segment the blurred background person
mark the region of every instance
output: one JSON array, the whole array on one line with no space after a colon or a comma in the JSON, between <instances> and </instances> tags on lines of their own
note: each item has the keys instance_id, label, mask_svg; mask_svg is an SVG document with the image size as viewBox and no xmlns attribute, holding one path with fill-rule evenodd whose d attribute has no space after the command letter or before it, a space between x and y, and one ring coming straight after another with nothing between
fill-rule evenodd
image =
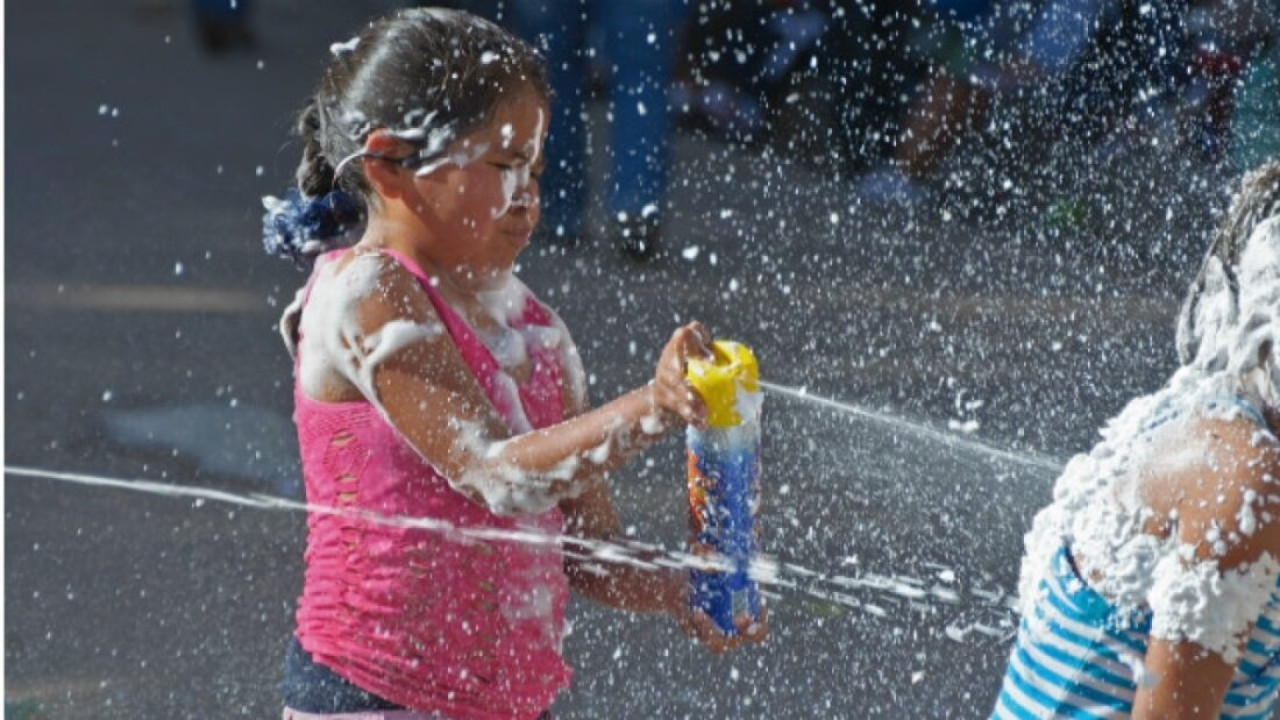
<instances>
[{"instance_id":1,"label":"blurred background person","mask_svg":"<svg viewBox=\"0 0 1280 720\"><path fill-rule=\"evenodd\" d=\"M255 39L250 27L248 17L250 0L188 0L199 39L203 48L211 54L220 54L238 47L251 48L255 45Z\"/></svg>"},{"instance_id":2,"label":"blurred background person","mask_svg":"<svg viewBox=\"0 0 1280 720\"><path fill-rule=\"evenodd\" d=\"M680 68L672 104L682 115L681 122L694 130L738 144L756 144L769 138L792 85L793 76L812 61L831 23L826 3L809 0L720 0L697 4L684 41L686 54Z\"/></svg>"},{"instance_id":3,"label":"blurred background person","mask_svg":"<svg viewBox=\"0 0 1280 720\"><path fill-rule=\"evenodd\" d=\"M926 7L919 29L912 33L903 53L916 59L924 67L922 79L897 127L887 127L886 136L896 129L898 133L892 146L890 160L867 173L859 184L859 195L875 200L917 201L926 195L921 182L933 174L947 154L966 136L978 128L987 117L1001 72L997 58L1008 42L1007 33L999 22L998 5L988 0L935 0Z\"/></svg>"},{"instance_id":4,"label":"blurred background person","mask_svg":"<svg viewBox=\"0 0 1280 720\"><path fill-rule=\"evenodd\" d=\"M1234 114L1231 130L1231 159L1236 168L1252 167L1266 160L1280 158L1280 42L1274 34L1247 67L1240 82L1234 89Z\"/></svg>"},{"instance_id":5,"label":"blurred background person","mask_svg":"<svg viewBox=\"0 0 1280 720\"><path fill-rule=\"evenodd\" d=\"M1280 155L1280 126L1280 104L1277 100L1275 74L1277 34L1280 29L1280 3L1275 0L1204 0L1191 4L1186 20L1193 42L1187 100L1194 111L1189 119L1188 132L1196 147L1209 159L1220 162L1230 156L1237 170L1247 169Z\"/></svg>"},{"instance_id":6,"label":"blurred background person","mask_svg":"<svg viewBox=\"0 0 1280 720\"><path fill-rule=\"evenodd\" d=\"M889 161L864 177L858 188L865 198L912 203L922 199L944 161L962 142L987 126L1001 96L1033 110L1023 114L1023 140L1018 149L1031 166L1068 136L1089 145L1134 122L1162 123L1183 78L1188 49L1181 1L1137 2L1133 0L1050 0L1040 5L1025 3L1002 4L984 0L932 0L919 31L911 37L910 50L927 69L907 111Z\"/></svg>"},{"instance_id":7,"label":"blurred background person","mask_svg":"<svg viewBox=\"0 0 1280 720\"><path fill-rule=\"evenodd\" d=\"M511 26L545 53L554 94L542 185L544 237L569 246L592 234L586 226L588 144L587 103L594 53L593 32L598 33L598 47L604 57L608 99L608 160L604 238L635 259L649 259L659 252L662 211L668 183L669 144L673 121L668 99L687 4L682 0L630 0L624 3L601 0L541 0L510 3L506 10Z\"/></svg>"}]
</instances>

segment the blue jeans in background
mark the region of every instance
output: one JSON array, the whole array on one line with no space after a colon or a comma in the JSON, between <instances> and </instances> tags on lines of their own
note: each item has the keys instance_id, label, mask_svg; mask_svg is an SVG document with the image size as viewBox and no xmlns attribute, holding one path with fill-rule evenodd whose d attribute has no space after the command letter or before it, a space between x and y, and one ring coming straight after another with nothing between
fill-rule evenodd
<instances>
[{"instance_id":1,"label":"blue jeans in background","mask_svg":"<svg viewBox=\"0 0 1280 720\"><path fill-rule=\"evenodd\" d=\"M655 215L660 209L667 189L669 144L673 121L667 101L686 10L685 0L529 0L509 4L510 22L517 33L534 43L545 53L553 92L552 118L546 152L547 164L542 183L543 225L556 237L572 240L582 236L587 190L586 184L587 132L585 118L591 59L592 26L599 33L601 53L608 64L610 127L606 130L608 138L607 208L611 221Z\"/></svg>"}]
</instances>

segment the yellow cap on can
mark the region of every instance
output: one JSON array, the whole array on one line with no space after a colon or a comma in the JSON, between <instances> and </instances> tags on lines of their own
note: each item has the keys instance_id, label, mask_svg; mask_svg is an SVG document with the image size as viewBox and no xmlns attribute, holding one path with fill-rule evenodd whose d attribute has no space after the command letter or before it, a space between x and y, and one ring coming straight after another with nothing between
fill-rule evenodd
<instances>
[{"instance_id":1,"label":"yellow cap on can","mask_svg":"<svg viewBox=\"0 0 1280 720\"><path fill-rule=\"evenodd\" d=\"M737 394L739 387L748 392L757 392L759 388L757 360L745 345L731 341L715 341L712 346L714 357L710 359L689 359L685 376L702 398L708 409L707 424L712 427L721 428L732 427L743 423L737 409Z\"/></svg>"}]
</instances>

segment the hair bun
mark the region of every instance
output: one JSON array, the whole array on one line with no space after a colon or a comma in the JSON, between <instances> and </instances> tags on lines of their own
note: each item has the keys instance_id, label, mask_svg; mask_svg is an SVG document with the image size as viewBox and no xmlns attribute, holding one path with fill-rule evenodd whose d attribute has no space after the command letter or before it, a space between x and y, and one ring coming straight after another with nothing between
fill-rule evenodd
<instances>
[{"instance_id":1,"label":"hair bun","mask_svg":"<svg viewBox=\"0 0 1280 720\"><path fill-rule=\"evenodd\" d=\"M309 199L295 188L289 188L282 197L264 196L262 200L265 211L263 218L263 247L268 254L293 260L299 267L307 267L315 257L331 249L350 244L363 220L364 209L356 197L338 188L325 195Z\"/></svg>"}]
</instances>

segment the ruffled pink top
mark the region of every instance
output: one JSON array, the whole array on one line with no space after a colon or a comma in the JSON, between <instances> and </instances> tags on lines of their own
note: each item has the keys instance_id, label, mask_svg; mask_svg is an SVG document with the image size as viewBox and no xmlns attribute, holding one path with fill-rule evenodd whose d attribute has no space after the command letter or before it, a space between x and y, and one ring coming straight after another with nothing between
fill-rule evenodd
<instances>
[{"instance_id":1,"label":"ruffled pink top","mask_svg":"<svg viewBox=\"0 0 1280 720\"><path fill-rule=\"evenodd\" d=\"M304 585L296 616L299 642L319 662L361 688L408 708L459 718L537 718L568 683L571 673L560 652L568 590L560 546L499 541L466 541L458 535L378 523L343 513L309 514ZM458 528L518 530L554 535L563 532L560 510L516 518L501 517L451 488L370 402L327 403L310 399L295 374L295 414L308 502L322 506L442 520ZM530 341L531 372L517 394L504 390L501 367L470 326L444 302L421 269L404 256L387 252L417 277L461 354L513 432L552 425L564 419L560 349ZM530 294L523 313L511 326L531 338L549 336L536 330L553 327L554 316Z\"/></svg>"}]
</instances>

